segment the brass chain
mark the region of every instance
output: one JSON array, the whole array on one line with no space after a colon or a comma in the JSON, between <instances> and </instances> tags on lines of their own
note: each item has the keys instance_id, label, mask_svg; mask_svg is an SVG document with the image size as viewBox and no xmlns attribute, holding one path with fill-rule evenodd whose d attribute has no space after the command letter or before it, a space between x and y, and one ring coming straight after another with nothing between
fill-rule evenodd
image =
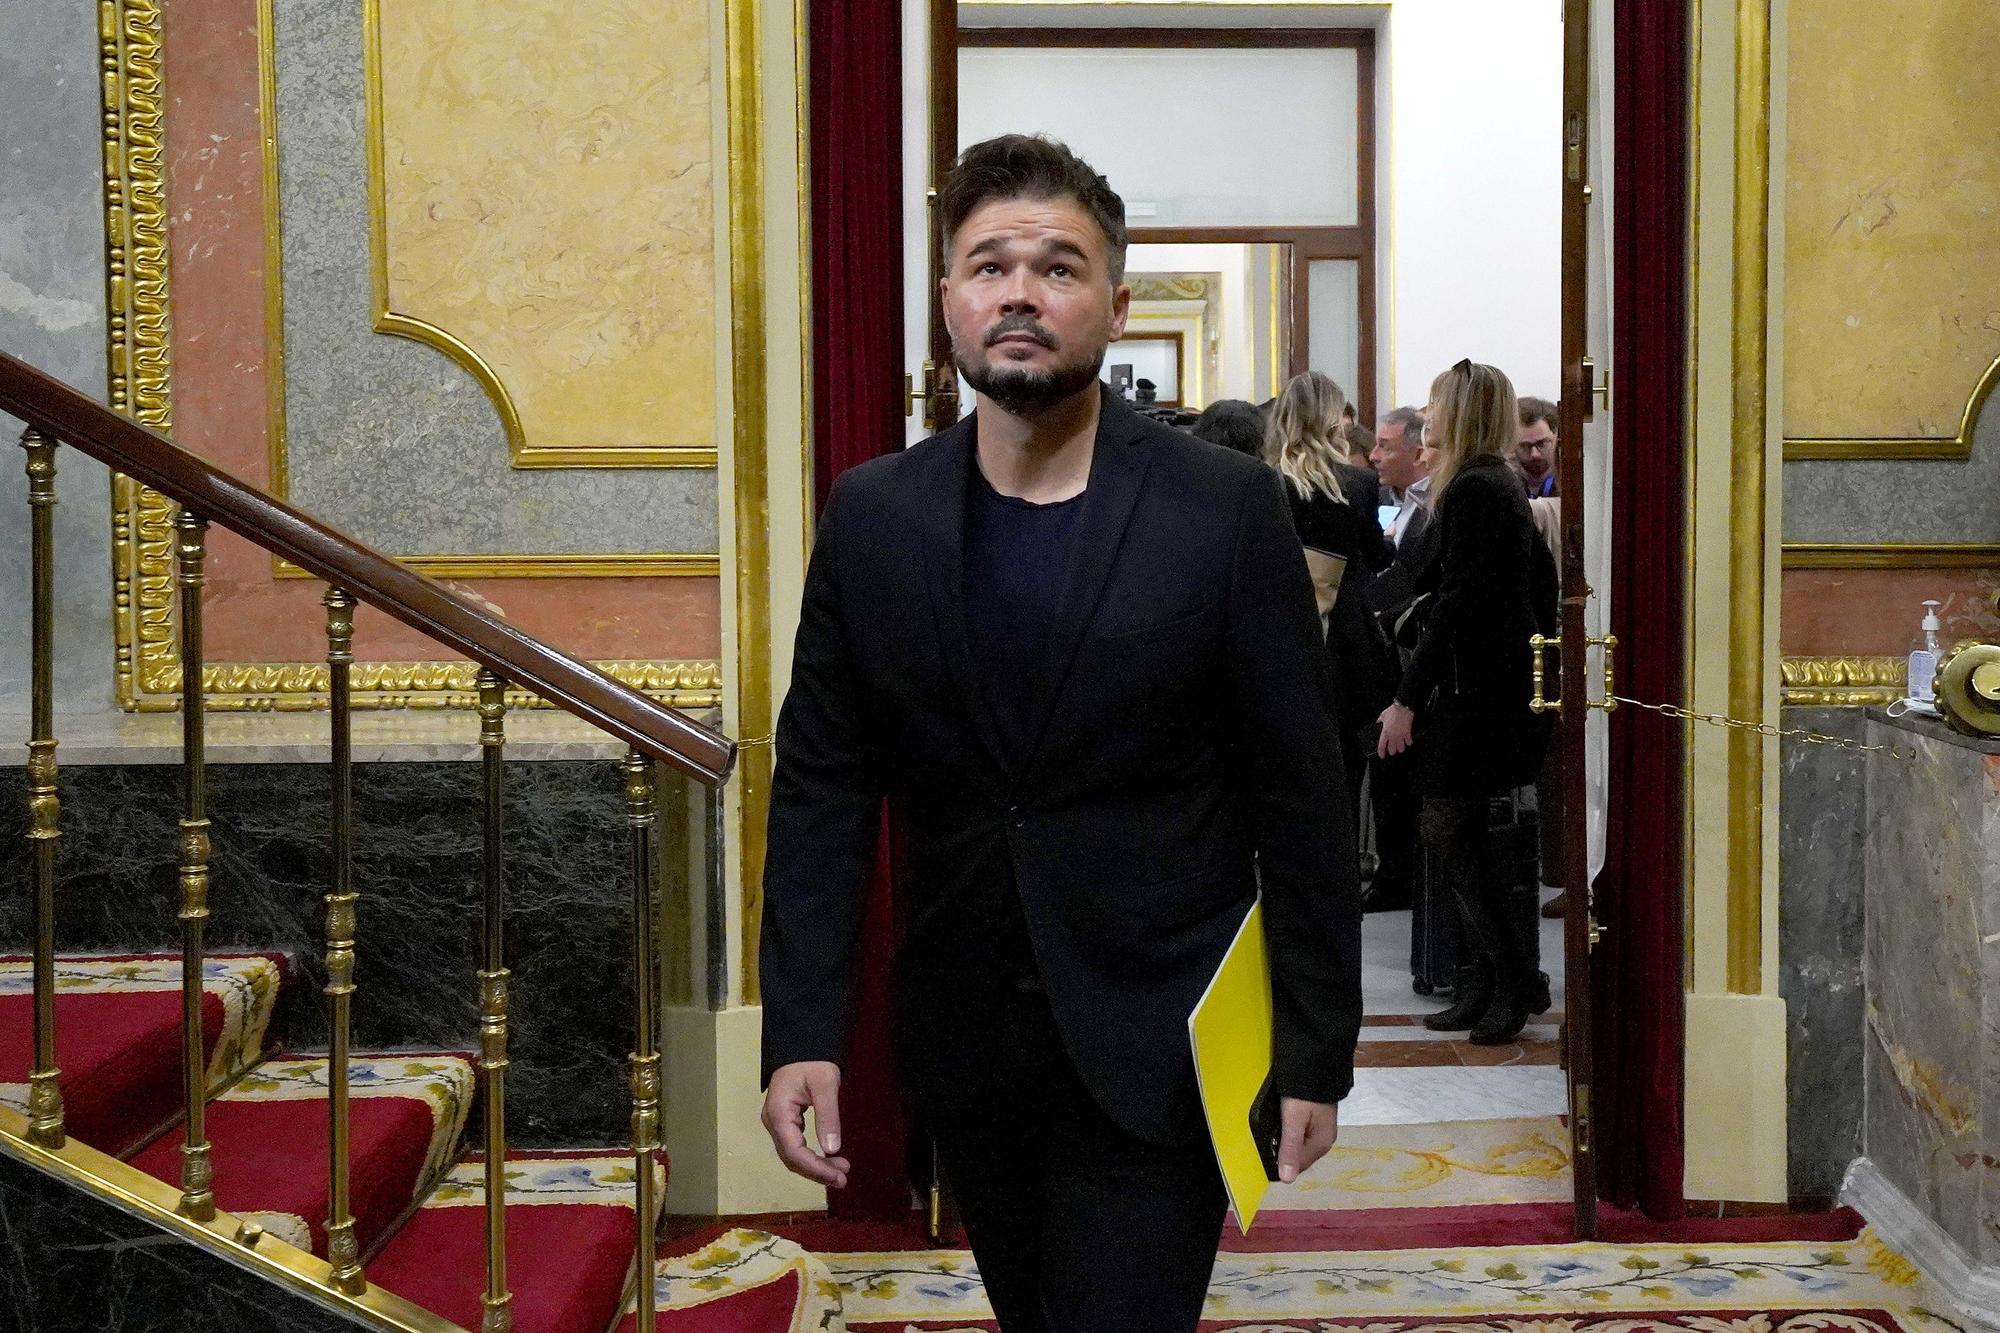
<instances>
[{"instance_id":1,"label":"brass chain","mask_svg":"<svg viewBox=\"0 0 2000 1333\"><path fill-rule=\"evenodd\" d=\"M1913 762L1917 757L1915 751L1888 745L1872 745L1844 737L1832 736L1801 728L1783 728L1767 723L1753 723L1719 714L1692 711L1675 705L1651 703L1616 694L1610 697L1618 704L1635 707L1675 719L1746 731L1773 738L1794 739L1803 743L1885 755L1906 762Z\"/></svg>"}]
</instances>

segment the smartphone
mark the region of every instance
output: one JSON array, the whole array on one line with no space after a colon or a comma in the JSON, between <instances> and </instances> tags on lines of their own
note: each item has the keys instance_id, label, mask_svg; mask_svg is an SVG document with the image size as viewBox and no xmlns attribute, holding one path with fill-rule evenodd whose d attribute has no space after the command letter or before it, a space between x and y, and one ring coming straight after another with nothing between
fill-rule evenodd
<instances>
[{"instance_id":1,"label":"smartphone","mask_svg":"<svg viewBox=\"0 0 2000 1333\"><path fill-rule=\"evenodd\" d=\"M1282 1129L1280 1100L1274 1089L1271 1076L1267 1076L1249 1111L1250 1128L1269 1181L1280 1181L1278 1154Z\"/></svg>"}]
</instances>

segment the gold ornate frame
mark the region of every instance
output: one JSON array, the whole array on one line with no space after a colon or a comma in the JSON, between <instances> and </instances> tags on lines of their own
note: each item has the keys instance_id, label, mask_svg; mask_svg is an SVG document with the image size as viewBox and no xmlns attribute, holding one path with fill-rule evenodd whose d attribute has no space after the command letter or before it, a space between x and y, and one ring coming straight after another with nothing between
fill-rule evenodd
<instances>
[{"instance_id":1,"label":"gold ornate frame","mask_svg":"<svg viewBox=\"0 0 2000 1333\"><path fill-rule=\"evenodd\" d=\"M109 404L161 432L171 430L170 296L163 148L162 0L105 0L100 42L104 112ZM115 698L125 711L174 711L180 707L181 669L173 619L171 503L125 476L112 476ZM761 81L757 57L732 45L727 109L731 144L730 279L740 302L733 313L738 400L757 403L758 413L737 412L734 427L738 456L762 456L763 316L761 301L741 302L742 290L761 281L761 235L746 246L734 200L745 190L761 189L761 160L741 151L741 122L755 122ZM203 681L208 708L225 711L294 711L326 706L327 675L323 663L209 663ZM587 557L430 557L417 565L448 576L627 576L656 573L717 574L722 564L716 555L616 555ZM367 708L452 708L477 705L471 663L445 662L357 662L352 669L353 703ZM597 664L618 679L683 708L713 707L721 701L722 671L717 662L614 660ZM754 0L723 0L732 26ZM260 46L269 39L270 0L262 0ZM740 356L746 344L759 350L749 365ZM266 124L267 172L275 140ZM275 69L266 60L259 74L268 81Z\"/></svg>"},{"instance_id":2,"label":"gold ornate frame","mask_svg":"<svg viewBox=\"0 0 2000 1333\"><path fill-rule=\"evenodd\" d=\"M1907 665L1904 658L1889 656L1797 656L1781 659L1781 695L1784 706L1850 707L1883 706L1902 696L1905 690Z\"/></svg>"}]
</instances>

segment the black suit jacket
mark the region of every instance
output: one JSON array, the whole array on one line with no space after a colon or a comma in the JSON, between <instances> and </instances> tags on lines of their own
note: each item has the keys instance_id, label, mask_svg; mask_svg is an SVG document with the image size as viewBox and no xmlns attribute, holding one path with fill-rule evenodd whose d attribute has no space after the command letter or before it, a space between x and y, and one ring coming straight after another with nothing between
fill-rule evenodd
<instances>
[{"instance_id":1,"label":"black suit jacket","mask_svg":"<svg viewBox=\"0 0 2000 1333\"><path fill-rule=\"evenodd\" d=\"M1130 1133L1158 1142L1186 1141L1202 1131L1185 1023L1262 882L1274 976L1276 1085L1281 1094L1330 1102L1347 1094L1360 1012L1357 865L1310 582L1275 472L1147 420L1105 396L1078 538L1041 682L1040 743L1016 771L1004 765L970 659L962 583L964 510L976 443L973 417L915 448L856 467L839 478L822 519L808 572L790 690L780 717L764 880L762 971L764 1077L789 1061L842 1059L861 902L885 793L907 811L911 864L903 894L894 1019L903 1081L921 1100L978 1082L980 1032L1003 998L959 904L1010 876L1021 901L1042 982L1071 1061L1102 1107Z\"/></svg>"},{"instance_id":2,"label":"black suit jacket","mask_svg":"<svg viewBox=\"0 0 2000 1333\"><path fill-rule=\"evenodd\" d=\"M1421 639L1405 671L1396 699L1415 709L1422 789L1430 794L1467 796L1494 793L1535 780L1542 766L1554 717L1530 711L1533 633L1554 633L1556 582L1552 558L1533 526L1527 501L1510 468L1497 455L1467 458L1443 495L1433 499L1437 552L1419 577L1419 589L1434 597Z\"/></svg>"}]
</instances>

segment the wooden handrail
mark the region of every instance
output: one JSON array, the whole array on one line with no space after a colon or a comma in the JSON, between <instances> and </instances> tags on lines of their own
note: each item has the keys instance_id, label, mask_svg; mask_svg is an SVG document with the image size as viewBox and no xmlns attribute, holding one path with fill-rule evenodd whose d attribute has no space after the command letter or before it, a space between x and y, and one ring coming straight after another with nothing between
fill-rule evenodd
<instances>
[{"instance_id":1,"label":"wooden handrail","mask_svg":"<svg viewBox=\"0 0 2000 1333\"><path fill-rule=\"evenodd\" d=\"M134 422L21 360L0 350L0 409L162 494L169 499L315 575L623 741L643 755L668 763L711 787L724 782L735 760L735 742L607 674L520 631L467 598L182 450L153 429Z\"/></svg>"}]
</instances>

